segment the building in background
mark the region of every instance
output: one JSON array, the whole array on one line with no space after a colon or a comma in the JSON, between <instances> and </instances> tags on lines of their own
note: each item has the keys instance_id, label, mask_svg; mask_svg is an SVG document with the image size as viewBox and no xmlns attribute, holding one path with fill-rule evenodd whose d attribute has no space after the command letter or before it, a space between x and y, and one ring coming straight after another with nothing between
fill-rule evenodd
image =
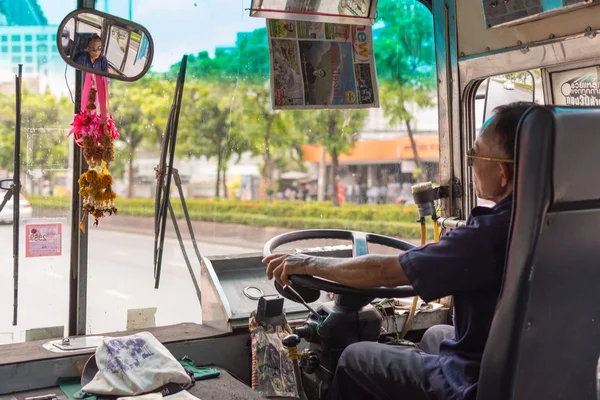
<instances>
[{"instance_id":1,"label":"building in background","mask_svg":"<svg viewBox=\"0 0 600 400\"><path fill-rule=\"evenodd\" d=\"M61 73L65 68L65 64L58 53L56 37L58 26L49 24L42 10L36 0L0 0L0 90L7 91L14 91L14 77L18 70L18 65L23 64L23 79L28 88L38 92L42 92L48 89L57 94L63 94L67 89Z\"/></svg>"},{"instance_id":2,"label":"building in background","mask_svg":"<svg viewBox=\"0 0 600 400\"><path fill-rule=\"evenodd\" d=\"M412 198L411 189L418 173L417 164L411 142L404 124L396 127L390 124L390 119L385 116L382 108L370 109L365 126L351 152L339 156L339 170L340 182L345 186L345 201L356 203L383 203L410 202ZM414 136L417 152L425 179L435 182L439 182L439 141L437 124L438 118L436 104L430 108L420 109L415 106L411 111L415 118L410 125ZM326 188L325 197L329 199L333 194L333 189L330 184L331 159L328 154L323 154L323 147L319 145L309 145L303 147L303 161L307 164L309 176L306 180L311 185ZM317 185L320 176L326 181L321 185ZM321 168L325 168L325 174L320 174Z\"/></svg>"}]
</instances>

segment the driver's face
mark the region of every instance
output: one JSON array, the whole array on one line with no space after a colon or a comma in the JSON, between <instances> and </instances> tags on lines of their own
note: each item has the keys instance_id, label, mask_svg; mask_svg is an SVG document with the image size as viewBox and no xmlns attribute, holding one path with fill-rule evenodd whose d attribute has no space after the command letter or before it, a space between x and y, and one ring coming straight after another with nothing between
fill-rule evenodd
<instances>
[{"instance_id":1,"label":"driver's face","mask_svg":"<svg viewBox=\"0 0 600 400\"><path fill-rule=\"evenodd\" d=\"M494 161L474 159L471 164L473 175L473 185L477 197L481 199L497 202L506 196L512 189L512 174L505 163ZM475 142L473 150L476 155L483 157L508 158L512 158L504 152L499 144L495 139L495 115L482 127L482 132Z\"/></svg>"},{"instance_id":2,"label":"driver's face","mask_svg":"<svg viewBox=\"0 0 600 400\"><path fill-rule=\"evenodd\" d=\"M92 41L91 41L88 46L88 51L90 55L91 58L94 59L98 58L102 49L101 45L101 41L97 39L96 39Z\"/></svg>"}]
</instances>

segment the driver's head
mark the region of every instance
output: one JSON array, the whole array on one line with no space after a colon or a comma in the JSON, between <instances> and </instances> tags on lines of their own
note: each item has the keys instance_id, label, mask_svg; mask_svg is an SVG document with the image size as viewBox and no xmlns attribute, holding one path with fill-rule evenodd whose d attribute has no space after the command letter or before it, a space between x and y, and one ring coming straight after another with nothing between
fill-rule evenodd
<instances>
[{"instance_id":1,"label":"driver's head","mask_svg":"<svg viewBox=\"0 0 600 400\"><path fill-rule=\"evenodd\" d=\"M100 54L102 49L101 45L101 41L100 37L96 36L94 36L88 41L88 45L87 49L89 53L92 60L94 60L98 58Z\"/></svg>"},{"instance_id":2,"label":"driver's head","mask_svg":"<svg viewBox=\"0 0 600 400\"><path fill-rule=\"evenodd\" d=\"M481 132L474 145L467 156L469 164L472 168L473 174L474 187L477 197L497 203L511 194L513 189L514 159L514 152L517 128L521 118L524 114L534 103L524 102L517 102L497 107L494 111L494 115L487 120L481 128Z\"/></svg>"}]
</instances>

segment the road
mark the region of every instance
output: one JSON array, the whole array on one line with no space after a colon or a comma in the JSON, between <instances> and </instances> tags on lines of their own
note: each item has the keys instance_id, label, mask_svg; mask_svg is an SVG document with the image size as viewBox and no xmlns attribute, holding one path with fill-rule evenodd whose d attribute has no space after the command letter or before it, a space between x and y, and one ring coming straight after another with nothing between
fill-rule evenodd
<instances>
[{"instance_id":1,"label":"road","mask_svg":"<svg viewBox=\"0 0 600 400\"><path fill-rule=\"evenodd\" d=\"M139 44L133 41L130 41L128 56L125 64L124 73L126 76L131 77L135 76L140 73L143 69L146 61L146 57L139 60L135 61ZM124 51L119 46L118 42L111 37L111 39L107 49L106 57L112 64L120 68L122 62L125 55Z\"/></svg>"},{"instance_id":2,"label":"road","mask_svg":"<svg viewBox=\"0 0 600 400\"><path fill-rule=\"evenodd\" d=\"M514 90L507 90L503 88L503 84L490 79L489 84L489 89L487 95L487 105L485 111L486 116L484 119L484 99L476 100L476 116L476 127L479 129L483 121L491 116L492 112L496 107L514 102L521 101L529 102L533 101L533 92L517 86L516 85ZM541 88L536 88L535 98L538 104L543 104L543 94Z\"/></svg>"},{"instance_id":3,"label":"road","mask_svg":"<svg viewBox=\"0 0 600 400\"><path fill-rule=\"evenodd\" d=\"M533 92L515 85L515 90L508 90L504 89L503 84L490 79L488 93L488 101L486 109L486 117L491 116L492 112L496 107L514 102L521 101L529 102L533 101Z\"/></svg>"},{"instance_id":4,"label":"road","mask_svg":"<svg viewBox=\"0 0 600 400\"><path fill-rule=\"evenodd\" d=\"M177 240L166 238L160 289L154 290L153 263L153 237L102 230L90 230L88 290L88 314L87 331L93 333L124 330L127 326L127 310L156 307L156 325L165 325L186 322L201 322L201 311L192 282ZM24 341L26 329L67 325L68 314L69 232L68 225L63 242L63 256L47 258L25 258L22 244L21 249L19 283L20 292L19 323L17 327L12 327L13 281L12 240L12 226L1 225L0 230L0 251L3 255L0 264L0 344ZM199 242L199 249L204 256L238 254L254 252L260 249L243 247L218 245ZM199 268L192 245L188 241L187 250L199 279Z\"/></svg>"}]
</instances>

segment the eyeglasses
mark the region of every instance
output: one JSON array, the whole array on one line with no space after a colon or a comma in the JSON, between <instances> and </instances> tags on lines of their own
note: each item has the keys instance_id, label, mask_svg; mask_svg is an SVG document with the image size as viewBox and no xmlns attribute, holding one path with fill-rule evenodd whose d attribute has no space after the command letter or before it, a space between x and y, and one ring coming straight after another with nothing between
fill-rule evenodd
<instances>
[{"instance_id":1,"label":"eyeglasses","mask_svg":"<svg viewBox=\"0 0 600 400\"><path fill-rule=\"evenodd\" d=\"M97 51L101 51L102 49L102 47L100 46L98 47L90 47L89 50L94 52Z\"/></svg>"},{"instance_id":2,"label":"eyeglasses","mask_svg":"<svg viewBox=\"0 0 600 400\"><path fill-rule=\"evenodd\" d=\"M510 163L514 163L514 160L502 158L488 157L478 156L475 151L473 147L466 153L469 168L470 167L472 167L475 159L498 162Z\"/></svg>"}]
</instances>

